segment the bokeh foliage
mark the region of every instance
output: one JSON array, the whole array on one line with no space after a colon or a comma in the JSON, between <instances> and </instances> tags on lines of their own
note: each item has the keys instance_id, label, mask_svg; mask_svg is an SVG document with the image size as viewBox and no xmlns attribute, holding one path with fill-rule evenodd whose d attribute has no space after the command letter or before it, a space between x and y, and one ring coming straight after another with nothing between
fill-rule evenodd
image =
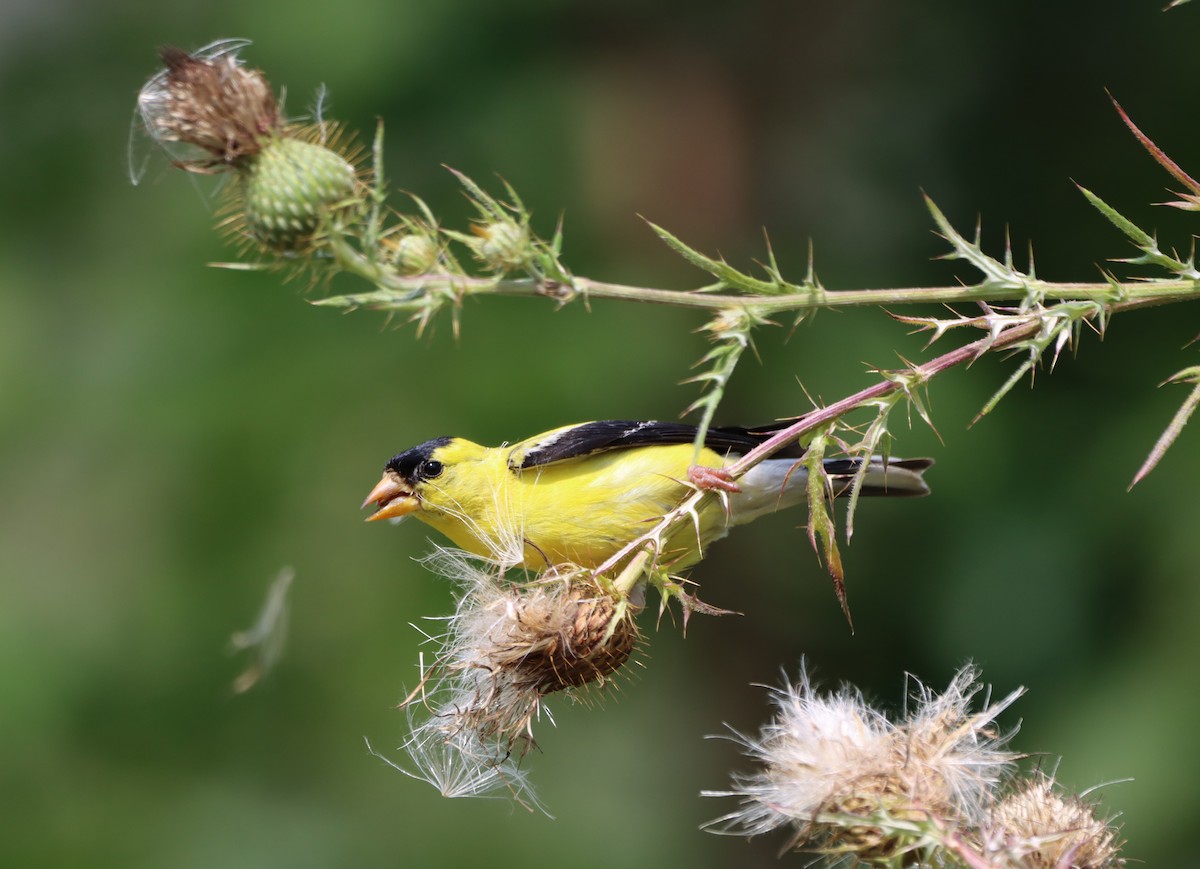
<instances>
[{"instance_id":1,"label":"bokeh foliage","mask_svg":"<svg viewBox=\"0 0 1200 869\"><path fill-rule=\"evenodd\" d=\"M427 549L423 529L365 527L355 508L391 453L445 432L498 442L589 417L672 417L697 395L676 383L705 349L696 313L607 304L556 311L548 301L488 299L467 306L461 342L444 326L420 341L367 313L345 317L304 305L301 285L203 267L230 254L210 228L213 188L154 163L140 188L125 181L125 138L134 96L164 41L191 48L225 35L254 38L247 57L288 88L288 109L299 113L320 81L332 88L332 114L369 136L376 114L387 121L389 174L449 222L470 212L442 162L482 179L499 172L517 188L545 233L566 212L566 258L581 275L686 287L700 278L661 246L635 213L743 266L760 254L763 225L785 270L802 277L812 236L820 279L831 288L947 283L917 190L925 188L960 227L982 212L986 243L1033 239L1041 277L1092 280L1097 262L1130 250L1076 193L1071 177L1186 250L1191 216L1151 207L1166 181L1110 110L1107 86L1161 146L1194 172L1191 67L1197 8L1161 14L1155 4L1013 3L494 3L463 0L438 4L46 4L0 11L3 233L0 251L0 719L4 734L0 863L156 866L515 865L774 865L777 843L722 840L695 830L723 808L696 796L741 762L728 744L701 741L725 722L749 730L768 714L760 683L807 657L823 681L852 680L871 696L900 700L905 669L936 685L972 657L1001 693L1026 684L1016 749L1064 756L1058 777L1073 788L1130 776L1106 796L1124 814L1129 856L1164 864L1184 856L1200 750L1190 738L1197 711L1199 456L1192 430L1132 494L1123 490L1186 389L1154 385L1193 360L1197 321L1183 308L1131 313L972 429L965 426L1008 371L992 358L933 384L933 411L945 444L918 427L896 449L936 457L932 499L863 506L846 557L857 634L851 636L793 514L762 520L719 545L696 574L707 600L748 614L653 632L645 670L598 710L559 704L528 763L556 822L490 802L445 801L366 754L399 742L403 717L390 708L414 681L420 636L407 623L450 610L449 589L409 560ZM731 382L721 419L753 423L807 408L803 390L831 401L865 384L865 367L920 356L921 341L878 312L822 314L795 332L768 330ZM247 697L228 696L239 663L222 655L230 633L249 624L268 581L283 563L296 567L291 644L280 670Z\"/></svg>"}]
</instances>

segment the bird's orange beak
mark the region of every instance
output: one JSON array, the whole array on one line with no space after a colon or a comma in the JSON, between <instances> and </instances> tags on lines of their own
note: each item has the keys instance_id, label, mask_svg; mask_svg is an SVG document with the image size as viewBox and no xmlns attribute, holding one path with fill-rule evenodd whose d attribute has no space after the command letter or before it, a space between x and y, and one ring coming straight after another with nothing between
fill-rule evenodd
<instances>
[{"instance_id":1,"label":"bird's orange beak","mask_svg":"<svg viewBox=\"0 0 1200 869\"><path fill-rule=\"evenodd\" d=\"M402 518L418 508L420 503L412 489L391 473L387 472L371 491L362 506L374 505L378 508L365 521L374 521L383 519Z\"/></svg>"}]
</instances>

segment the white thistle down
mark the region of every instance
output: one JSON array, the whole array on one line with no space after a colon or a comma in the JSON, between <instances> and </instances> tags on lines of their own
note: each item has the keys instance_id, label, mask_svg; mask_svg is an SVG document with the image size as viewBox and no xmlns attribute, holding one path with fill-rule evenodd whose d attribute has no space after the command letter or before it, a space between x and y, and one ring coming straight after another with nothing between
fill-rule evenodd
<instances>
[{"instance_id":1,"label":"white thistle down","mask_svg":"<svg viewBox=\"0 0 1200 869\"><path fill-rule=\"evenodd\" d=\"M502 568L490 561L455 550L439 548L423 561L429 569L454 580L462 588L455 614L446 619L446 632L431 639L440 645L433 666L423 670L420 685L403 704L409 715L409 736L403 746L418 771L405 773L429 782L446 796L474 796L506 792L523 805L538 807L518 762L533 744L533 722L543 716L554 722L543 701L547 694L606 684L631 655L640 637L631 617L637 610L612 598L592 581L589 570L561 568L542 574L537 581L522 585L505 582ZM420 707L429 713L418 721L414 712Z\"/></svg>"},{"instance_id":2,"label":"white thistle down","mask_svg":"<svg viewBox=\"0 0 1200 869\"><path fill-rule=\"evenodd\" d=\"M994 729L994 719L1023 692L1017 691L973 714L970 703L981 688L975 668L963 667L942 695L919 685L914 695L915 708L897 723L867 706L859 692L847 687L832 695L816 694L806 673L773 692L776 715L755 737L737 733L732 737L749 757L762 765L758 772L735 775L731 790L706 792L707 796L737 797L740 807L706 825L713 832L752 836L792 826L799 847L842 853L850 852L863 859L887 859L929 844L937 830L979 824L993 800L993 789L1011 774L1017 756L1004 748L1007 738Z\"/></svg>"}]
</instances>

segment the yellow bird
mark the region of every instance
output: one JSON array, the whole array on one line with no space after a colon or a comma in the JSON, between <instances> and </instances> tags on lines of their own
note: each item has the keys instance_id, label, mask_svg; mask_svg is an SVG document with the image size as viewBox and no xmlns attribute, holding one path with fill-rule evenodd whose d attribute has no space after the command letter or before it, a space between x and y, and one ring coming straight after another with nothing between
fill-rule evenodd
<instances>
[{"instance_id":1,"label":"yellow bird","mask_svg":"<svg viewBox=\"0 0 1200 869\"><path fill-rule=\"evenodd\" d=\"M489 448L462 438L439 437L394 456L362 506L376 508L367 521L390 519L397 522L410 514L444 534L460 548L511 565L536 570L567 562L594 569L651 527L694 488L688 481L724 491L726 497L706 499L699 507L698 520L668 538L661 554L662 563L681 570L701 560L708 545L728 533L729 528L806 500L806 471L796 463L805 450L796 444L755 466L734 483L719 470L791 423L774 423L754 428L712 427L698 456L693 451L696 426L673 422L610 420L565 426L511 445ZM862 495L919 496L930 492L921 475L933 462L929 459L893 460L871 457L861 490ZM824 467L840 494L847 491L860 465L859 459L824 459Z\"/></svg>"}]
</instances>

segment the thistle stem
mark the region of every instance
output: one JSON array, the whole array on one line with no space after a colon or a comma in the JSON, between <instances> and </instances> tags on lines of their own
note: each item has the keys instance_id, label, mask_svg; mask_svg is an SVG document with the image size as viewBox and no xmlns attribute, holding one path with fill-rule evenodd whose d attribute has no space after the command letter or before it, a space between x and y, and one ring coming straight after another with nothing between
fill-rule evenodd
<instances>
[{"instance_id":1,"label":"thistle stem","mask_svg":"<svg viewBox=\"0 0 1200 869\"><path fill-rule=\"evenodd\" d=\"M651 556L650 548L645 548L636 555L622 571L613 584L613 589L624 598L628 597L642 579Z\"/></svg>"},{"instance_id":2,"label":"thistle stem","mask_svg":"<svg viewBox=\"0 0 1200 869\"><path fill-rule=\"evenodd\" d=\"M707 309L744 309L761 316L812 309L885 305L1021 301L1035 294L1047 299L1092 301L1103 303L1134 300L1159 303L1200 297L1200 282L1186 279L1149 282L1049 282L1031 279L1007 287L986 283L969 286L896 288L831 291L822 289L774 295L732 294L692 290L672 290L624 285L574 276L569 283L527 278L498 278L435 274L407 277L397 275L385 265L368 260L342 237L330 240L340 268L378 286L376 290L321 299L315 305L382 310L412 308L417 300L438 290L452 290L456 295L545 296L566 302L578 296Z\"/></svg>"},{"instance_id":3,"label":"thistle stem","mask_svg":"<svg viewBox=\"0 0 1200 869\"><path fill-rule=\"evenodd\" d=\"M723 469L736 479L776 452L807 434L867 404L904 388L913 378L887 378L882 380L841 400L803 415L792 425L780 431ZM595 570L595 575L603 575L613 570L633 553L638 553L623 569L618 581L631 589L660 543L672 531L695 514L704 499L714 495L709 490L695 490L687 495L679 505L661 518L654 528L630 542ZM971 361L986 353L1002 350L1037 335L1043 325L1036 320L1009 328L995 336L987 336L938 356L926 363L910 370L922 384L940 373ZM1159 304L1161 299L1146 298L1113 305L1109 310L1114 313Z\"/></svg>"}]
</instances>

